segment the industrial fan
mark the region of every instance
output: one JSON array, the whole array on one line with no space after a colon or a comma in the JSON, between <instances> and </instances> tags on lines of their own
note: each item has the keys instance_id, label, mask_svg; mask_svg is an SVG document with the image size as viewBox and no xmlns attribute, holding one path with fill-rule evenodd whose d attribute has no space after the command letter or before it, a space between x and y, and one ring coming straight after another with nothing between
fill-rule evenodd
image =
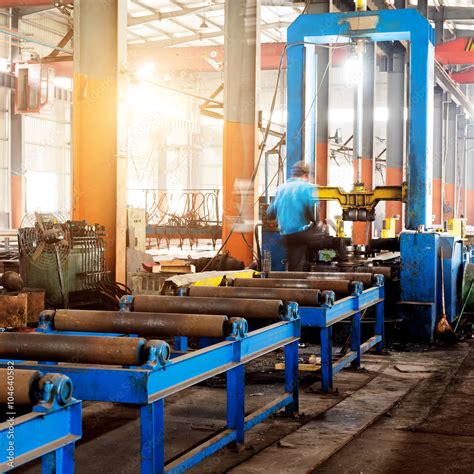
<instances>
[{"instance_id":1,"label":"industrial fan","mask_svg":"<svg viewBox=\"0 0 474 474\"><path fill-rule=\"evenodd\" d=\"M33 214L27 214L23 220L21 227L18 232L18 237L20 252L20 264L23 256L27 259L30 267L28 274L32 274L31 267L35 267L35 271L41 274L50 273L53 271L57 274L59 285L61 305L66 308L68 305L68 300L65 288L63 272L63 268L67 261L70 249L70 237L68 231L68 226L64 224L62 217L56 214L41 214L36 212ZM25 264L21 266L25 269Z\"/></svg>"}]
</instances>

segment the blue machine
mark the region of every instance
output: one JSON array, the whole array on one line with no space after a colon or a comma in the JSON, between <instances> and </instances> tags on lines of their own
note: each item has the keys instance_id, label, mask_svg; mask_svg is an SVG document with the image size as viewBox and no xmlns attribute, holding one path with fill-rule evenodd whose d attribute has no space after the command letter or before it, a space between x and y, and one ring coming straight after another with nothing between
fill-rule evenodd
<instances>
[{"instance_id":1,"label":"blue machine","mask_svg":"<svg viewBox=\"0 0 474 474\"><path fill-rule=\"evenodd\" d=\"M414 9L402 9L364 12L335 13L299 16L289 28L287 36L287 89L288 111L287 134L287 176L296 161L304 160L314 165L315 158L316 108L314 104L317 91L317 61L313 45L324 44L345 44L361 39L374 42L383 41L407 41L411 43L410 52L408 144L406 213L406 230L400 234L401 254L401 315L406 321L409 335L414 339L428 341L433 339L436 320L441 313L441 302L440 249L443 249L443 262L445 294L449 321L455 316L458 305L456 295L463 262L465 258L462 243L453 237L427 230L432 224L432 131L434 67L434 31L427 20ZM283 249L281 240L275 230L264 228L262 235L262 249L272 253L272 270L282 270Z\"/></svg>"},{"instance_id":2,"label":"blue machine","mask_svg":"<svg viewBox=\"0 0 474 474\"><path fill-rule=\"evenodd\" d=\"M375 275L375 287L364 290L361 282L354 282L354 289L352 295L334 302L334 292L328 291L323 292L323 304L319 307L300 307L300 313L302 327L316 327L321 329L321 364L322 390L327 393L333 386L333 375L351 364L356 368L360 367L361 354L375 347L380 350L383 348L384 334L384 279L382 275ZM333 363L332 338L332 326L337 323L348 319L351 321L351 350L344 356ZM375 335L366 341L361 342L361 322L362 312L371 307L375 307L376 318L375 325Z\"/></svg>"},{"instance_id":3,"label":"blue machine","mask_svg":"<svg viewBox=\"0 0 474 474\"><path fill-rule=\"evenodd\" d=\"M20 379L23 375L35 381L37 402L30 413L18 417L14 417L16 402L8 402L6 415L12 414L4 423L0 424L0 472L6 472L42 457L42 470L44 474L55 473L69 474L74 472L74 443L82 437L82 430L81 413L82 409L81 402L72 398L72 383L67 376L48 373L44 377L41 373L21 370L9 363L6 370L13 379ZM27 384L14 384L19 387L12 389L12 400L26 397L15 393L17 389L27 390L27 397L31 396L32 388ZM51 372L49 367L44 367L44 372Z\"/></svg>"},{"instance_id":4,"label":"blue machine","mask_svg":"<svg viewBox=\"0 0 474 474\"><path fill-rule=\"evenodd\" d=\"M144 367L128 367L80 366L73 364L50 365L46 363L16 363L17 367L53 372L68 376L74 383L76 396L84 400L89 400L136 404L140 406L141 468L141 473L182 472L198 463L221 448L232 442L243 443L245 432L284 407L288 415L298 411L298 340L300 336L300 320L297 304L289 304L284 320L246 334L246 328L241 328L225 340L202 349L176 357L166 362L162 360L148 361ZM227 373L227 425L225 430L169 463L165 465L164 448L164 399L169 396L221 373ZM285 393L253 414L245 416L244 408L245 380L245 363L283 347L285 356Z\"/></svg>"}]
</instances>

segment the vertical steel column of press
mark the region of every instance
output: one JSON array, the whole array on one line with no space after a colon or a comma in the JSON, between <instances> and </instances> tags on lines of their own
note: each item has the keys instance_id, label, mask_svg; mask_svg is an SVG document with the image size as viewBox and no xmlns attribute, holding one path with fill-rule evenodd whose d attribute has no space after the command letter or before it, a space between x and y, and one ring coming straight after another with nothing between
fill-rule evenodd
<instances>
[{"instance_id":1,"label":"vertical steel column of press","mask_svg":"<svg viewBox=\"0 0 474 474\"><path fill-rule=\"evenodd\" d=\"M432 200L433 162L432 152L433 132L433 124L431 118L433 114L434 56L434 31L428 22L419 16L416 21L409 25L411 46L410 53L409 107L410 113L408 145L408 169L407 176L408 188L406 222L407 229L416 230L420 225L429 226L432 222Z\"/></svg>"}]
</instances>

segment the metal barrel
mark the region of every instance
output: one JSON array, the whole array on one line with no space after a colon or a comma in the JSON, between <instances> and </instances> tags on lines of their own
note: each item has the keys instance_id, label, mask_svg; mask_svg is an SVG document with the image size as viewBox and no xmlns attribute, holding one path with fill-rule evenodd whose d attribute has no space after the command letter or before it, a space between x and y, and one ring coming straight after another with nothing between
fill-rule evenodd
<instances>
[{"instance_id":1,"label":"metal barrel","mask_svg":"<svg viewBox=\"0 0 474 474\"><path fill-rule=\"evenodd\" d=\"M375 271L376 272L328 272L330 273L322 272L269 272L269 278L284 279L306 279L329 280L344 280L359 281L363 283L364 287L369 287L372 283L373 273L379 273Z\"/></svg>"},{"instance_id":2,"label":"metal barrel","mask_svg":"<svg viewBox=\"0 0 474 474\"><path fill-rule=\"evenodd\" d=\"M4 404L11 403L15 405L33 405L37 403L37 397L35 393L35 390L41 377L41 372L34 370L29 370L17 369L13 368L0 368L0 404Z\"/></svg>"},{"instance_id":3,"label":"metal barrel","mask_svg":"<svg viewBox=\"0 0 474 474\"><path fill-rule=\"evenodd\" d=\"M204 314L224 314L230 317L240 317L248 319L272 319L279 320L286 312L286 305L280 300L270 300L240 299L237 305L234 298L220 298L198 297L147 295L138 295L134 297L133 307L135 311L142 312L191 313L203 315Z\"/></svg>"},{"instance_id":4,"label":"metal barrel","mask_svg":"<svg viewBox=\"0 0 474 474\"><path fill-rule=\"evenodd\" d=\"M201 286L193 286L189 288L189 296L196 297L204 297L258 299L268 300L269 299L281 300L289 302L293 301L303 306L319 306L321 293L320 290L291 288L268 288L263 291L259 288L247 287L223 287Z\"/></svg>"},{"instance_id":5,"label":"metal barrel","mask_svg":"<svg viewBox=\"0 0 474 474\"><path fill-rule=\"evenodd\" d=\"M265 278L251 278L247 279L241 278L235 278L233 285L235 287L245 287L268 288L282 288L305 289L317 289L321 291L330 290L334 291L339 296L349 295L351 283L349 280L338 280L340 279L326 280L300 279L287 279Z\"/></svg>"},{"instance_id":6,"label":"metal barrel","mask_svg":"<svg viewBox=\"0 0 474 474\"><path fill-rule=\"evenodd\" d=\"M163 344L162 341L147 341L142 338L112 337L78 336L70 336L36 333L0 333L0 359L14 359L59 362L114 365L141 365L147 361L150 347L156 345L155 342Z\"/></svg>"},{"instance_id":7,"label":"metal barrel","mask_svg":"<svg viewBox=\"0 0 474 474\"><path fill-rule=\"evenodd\" d=\"M75 331L134 334L146 337L186 336L193 337L227 337L229 329L228 319L226 315L203 314L188 314L139 312L70 310L57 310L54 316L54 326L57 331Z\"/></svg>"}]
</instances>

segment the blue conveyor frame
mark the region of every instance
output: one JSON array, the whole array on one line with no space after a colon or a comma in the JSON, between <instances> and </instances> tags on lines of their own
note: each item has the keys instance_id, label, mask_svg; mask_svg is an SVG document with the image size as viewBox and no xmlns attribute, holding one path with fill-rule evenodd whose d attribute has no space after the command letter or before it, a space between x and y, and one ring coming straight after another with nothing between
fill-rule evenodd
<instances>
[{"instance_id":1,"label":"blue conveyor frame","mask_svg":"<svg viewBox=\"0 0 474 474\"><path fill-rule=\"evenodd\" d=\"M17 361L15 367L40 370L67 375L73 382L75 396L79 399L133 404L140 405L141 473L183 472L231 442L243 443L246 431L284 407L288 415L298 411L298 344L301 322L297 312L292 312L288 319L251 332L240 338L236 337L172 359L165 365L152 368L132 367L81 366L77 364L65 364L36 363ZM167 464L164 455L164 398L222 373L226 373L227 383L227 424L225 429L211 439ZM285 355L285 393L252 414L245 416L245 364L266 354L282 348Z\"/></svg>"}]
</instances>

